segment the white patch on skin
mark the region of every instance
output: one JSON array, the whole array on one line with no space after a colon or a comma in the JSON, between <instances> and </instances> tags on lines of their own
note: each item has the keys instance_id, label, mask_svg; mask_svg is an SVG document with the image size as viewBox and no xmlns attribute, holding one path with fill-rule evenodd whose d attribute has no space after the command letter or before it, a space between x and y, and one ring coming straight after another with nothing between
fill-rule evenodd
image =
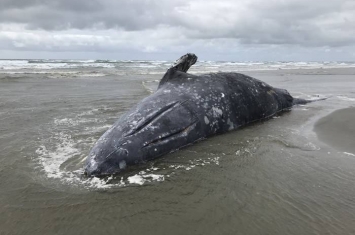
<instances>
[{"instance_id":1,"label":"white patch on skin","mask_svg":"<svg viewBox=\"0 0 355 235\"><path fill-rule=\"evenodd\" d=\"M234 125L232 121L231 123L231 121L228 117L227 123L229 126L229 130L228 128L229 131L234 129Z\"/></svg>"},{"instance_id":2,"label":"white patch on skin","mask_svg":"<svg viewBox=\"0 0 355 235\"><path fill-rule=\"evenodd\" d=\"M119 168L121 169L125 169L126 168L126 164L125 160L123 160L119 162Z\"/></svg>"},{"instance_id":3,"label":"white patch on skin","mask_svg":"<svg viewBox=\"0 0 355 235\"><path fill-rule=\"evenodd\" d=\"M156 125L153 126L153 125L146 127L149 129L153 131L154 130L159 128L159 125L158 124Z\"/></svg>"},{"instance_id":4,"label":"white patch on skin","mask_svg":"<svg viewBox=\"0 0 355 235\"><path fill-rule=\"evenodd\" d=\"M221 93L223 99L225 97L224 93Z\"/></svg>"},{"instance_id":5,"label":"white patch on skin","mask_svg":"<svg viewBox=\"0 0 355 235\"><path fill-rule=\"evenodd\" d=\"M95 159L96 156L92 156L91 161L90 159L90 164L92 168L96 168L96 167L98 164Z\"/></svg>"},{"instance_id":6,"label":"white patch on skin","mask_svg":"<svg viewBox=\"0 0 355 235\"><path fill-rule=\"evenodd\" d=\"M205 124L207 124L207 126L210 122L208 118L207 117L206 115L204 118Z\"/></svg>"},{"instance_id":7,"label":"white patch on skin","mask_svg":"<svg viewBox=\"0 0 355 235\"><path fill-rule=\"evenodd\" d=\"M223 115L223 111L221 109L214 107L212 107L213 113L213 114L215 117L222 116Z\"/></svg>"}]
</instances>

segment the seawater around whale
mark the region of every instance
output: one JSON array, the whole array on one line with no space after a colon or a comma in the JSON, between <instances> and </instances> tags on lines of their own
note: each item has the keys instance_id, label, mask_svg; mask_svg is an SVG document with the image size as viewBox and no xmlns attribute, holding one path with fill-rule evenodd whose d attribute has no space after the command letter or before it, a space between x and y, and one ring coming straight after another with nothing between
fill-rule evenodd
<instances>
[{"instance_id":1,"label":"seawater around whale","mask_svg":"<svg viewBox=\"0 0 355 235\"><path fill-rule=\"evenodd\" d=\"M238 73L219 73L198 75L188 74L187 70L198 60L194 54L186 54L176 61L172 67L168 69L159 84L157 91L145 98L120 117L117 122L100 137L88 155L85 168L85 173L90 176L110 175L118 173L132 165L143 163L156 158L200 140L214 135L237 129L249 123L268 118L283 110L289 109L296 104L304 104L310 102L306 100L293 98L286 90L275 88L257 79Z\"/></svg>"}]
</instances>

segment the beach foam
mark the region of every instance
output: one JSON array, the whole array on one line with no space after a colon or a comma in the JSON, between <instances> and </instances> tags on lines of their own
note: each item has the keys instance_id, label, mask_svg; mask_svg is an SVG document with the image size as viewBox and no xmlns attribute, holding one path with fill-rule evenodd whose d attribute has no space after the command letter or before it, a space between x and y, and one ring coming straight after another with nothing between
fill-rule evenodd
<instances>
[{"instance_id":1,"label":"beach foam","mask_svg":"<svg viewBox=\"0 0 355 235\"><path fill-rule=\"evenodd\" d=\"M99 132L104 131L111 126L97 121L95 114L100 110L96 108L76 114L72 117L60 118L54 118L53 123L55 129L60 127L61 131L56 132L49 138L42 140L36 151L37 156L36 160L42 173L49 179L57 181L68 186L81 187L88 189L105 189L130 186L138 186L150 183L163 182L165 179L178 172L191 170L197 167L201 167L213 164L219 165L219 156L213 156L191 160L187 160L178 164L170 164L162 166L156 166L153 162L145 168L138 171L134 170L131 172L125 172L124 176L114 176L103 178L92 177L88 178L83 175L86 156L86 151L95 143L96 139L91 137ZM71 128L79 125L90 126L82 129L79 135L72 133ZM90 125L91 123L96 125Z\"/></svg>"}]
</instances>

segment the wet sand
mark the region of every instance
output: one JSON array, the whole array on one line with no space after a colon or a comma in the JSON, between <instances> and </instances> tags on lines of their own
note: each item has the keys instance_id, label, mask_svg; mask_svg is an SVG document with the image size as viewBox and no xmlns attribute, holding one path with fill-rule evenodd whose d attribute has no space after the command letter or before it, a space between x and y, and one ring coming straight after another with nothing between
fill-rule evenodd
<instances>
[{"instance_id":1,"label":"wet sand","mask_svg":"<svg viewBox=\"0 0 355 235\"><path fill-rule=\"evenodd\" d=\"M315 124L321 126L316 131L319 137L331 138L331 143L339 139L340 145L353 138L351 129L354 113L355 101L355 68L337 69L304 69L242 72L276 87L287 89L293 96L303 98L331 97L326 100L298 106L269 120L205 140L129 171L124 174L104 179L82 177L82 170L87 155L96 140L124 113L155 89L164 72L164 68L154 69L160 74L149 74L146 67L120 67L116 68L71 68L51 70L41 70L37 73L9 74L0 73L0 178L0 234L143 234L147 235L214 234L246 234L250 235L269 234L277 235L320 234L355 234L355 186L355 157L344 152L355 153L335 144L322 143L313 131ZM215 68L197 66L196 71L210 70Z\"/></svg>"},{"instance_id":2,"label":"wet sand","mask_svg":"<svg viewBox=\"0 0 355 235\"><path fill-rule=\"evenodd\" d=\"M314 127L314 130L321 141L340 151L355 154L355 107L348 108L337 110L326 116L317 121Z\"/></svg>"}]
</instances>

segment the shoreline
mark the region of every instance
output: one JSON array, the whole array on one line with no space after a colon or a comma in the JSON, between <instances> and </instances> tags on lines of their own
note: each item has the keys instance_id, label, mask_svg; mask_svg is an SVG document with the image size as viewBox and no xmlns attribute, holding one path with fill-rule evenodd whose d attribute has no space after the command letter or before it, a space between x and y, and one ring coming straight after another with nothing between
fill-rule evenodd
<instances>
[{"instance_id":1,"label":"shoreline","mask_svg":"<svg viewBox=\"0 0 355 235\"><path fill-rule=\"evenodd\" d=\"M89 76L98 76L98 73L102 74L102 76L109 76L113 75L116 76L129 75L143 76L147 75L152 76L159 76L164 74L167 70L146 71L146 74L136 74L134 71L136 70L128 71L124 73L120 70L114 70L111 68L83 68L82 69L76 68L62 68L64 69L57 68L49 69L44 71L35 69L17 70L12 70L12 71L0 69L0 78L4 77L34 75L40 75L45 76L57 74L57 75L64 74L68 76L72 75L72 76L85 74ZM219 72L232 72L249 74L254 75L273 75L277 76L288 75L355 75L355 67L348 67L344 68L306 68L268 69L252 70L254 69L246 70L236 70L224 68L213 70L211 71L207 69L204 71L194 71L192 68L190 72L192 74L216 73Z\"/></svg>"}]
</instances>

